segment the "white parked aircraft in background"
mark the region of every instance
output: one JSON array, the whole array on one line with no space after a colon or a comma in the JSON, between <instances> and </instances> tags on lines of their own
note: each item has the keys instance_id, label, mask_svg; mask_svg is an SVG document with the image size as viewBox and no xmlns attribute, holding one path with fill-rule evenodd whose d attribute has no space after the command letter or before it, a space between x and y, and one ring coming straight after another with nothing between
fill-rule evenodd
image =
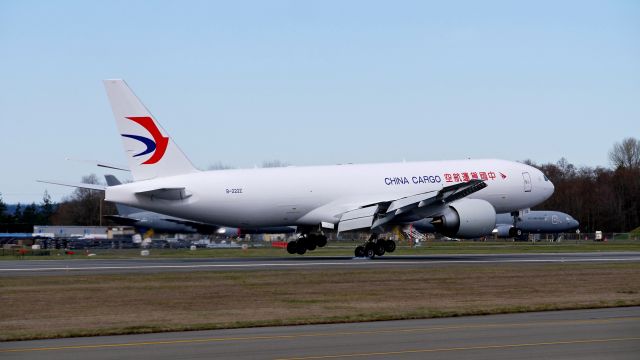
<instances>
[{"instance_id":1,"label":"white parked aircraft in background","mask_svg":"<svg viewBox=\"0 0 640 360\"><path fill-rule=\"evenodd\" d=\"M127 157L134 182L106 188L106 200L191 220L247 229L262 227L296 226L301 237L289 243L288 252L301 254L327 239L322 232L331 228L339 231L367 231L372 234L368 243L355 249L356 256L380 256L395 249L394 241L381 239L379 235L393 226L429 218L440 233L456 238L472 238L491 234L496 224L496 213L512 212L532 207L549 198L554 190L552 183L537 169L521 163L493 159L372 164L200 171L194 167L168 134L134 94L123 80L115 79L104 82Z\"/></svg>"}]
</instances>

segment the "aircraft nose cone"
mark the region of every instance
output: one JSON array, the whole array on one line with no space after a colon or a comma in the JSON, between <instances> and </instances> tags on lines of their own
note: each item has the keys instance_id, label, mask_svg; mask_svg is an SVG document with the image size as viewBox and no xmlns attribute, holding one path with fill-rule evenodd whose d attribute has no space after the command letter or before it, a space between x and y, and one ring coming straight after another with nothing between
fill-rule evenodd
<instances>
[{"instance_id":1,"label":"aircraft nose cone","mask_svg":"<svg viewBox=\"0 0 640 360\"><path fill-rule=\"evenodd\" d=\"M547 180L547 190L548 194L547 197L549 197L554 193L555 189L555 187L553 183L549 180L548 182Z\"/></svg>"},{"instance_id":2,"label":"aircraft nose cone","mask_svg":"<svg viewBox=\"0 0 640 360\"><path fill-rule=\"evenodd\" d=\"M574 229L578 229L579 227L579 222L577 220L573 219L572 221L571 219L571 224Z\"/></svg>"}]
</instances>

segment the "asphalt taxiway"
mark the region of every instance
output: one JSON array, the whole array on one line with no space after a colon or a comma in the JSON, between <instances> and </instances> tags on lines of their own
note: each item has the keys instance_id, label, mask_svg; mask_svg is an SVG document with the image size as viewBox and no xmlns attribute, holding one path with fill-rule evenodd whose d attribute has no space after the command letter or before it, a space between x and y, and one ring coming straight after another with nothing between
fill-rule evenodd
<instances>
[{"instance_id":1,"label":"asphalt taxiway","mask_svg":"<svg viewBox=\"0 0 640 360\"><path fill-rule=\"evenodd\" d=\"M76 358L93 359L147 358L158 359L339 359L363 358L380 359L479 359L635 359L640 353L640 307L562 311L451 318L284 327L274 327L120 336L95 337L0 343L0 358L7 359L51 360Z\"/></svg>"},{"instance_id":2,"label":"asphalt taxiway","mask_svg":"<svg viewBox=\"0 0 640 360\"><path fill-rule=\"evenodd\" d=\"M306 257L302 256L274 258L249 258L159 259L143 258L103 260L99 259L30 260L8 260L0 261L0 276L35 275L70 273L120 273L186 271L205 270L209 271L274 269L359 267L364 268L392 266L401 266L417 268L461 264L504 264L527 263L578 263L601 262L640 262L640 252L607 252L591 253L517 254L434 255L426 256L385 256L373 259L365 259L346 257Z\"/></svg>"}]
</instances>

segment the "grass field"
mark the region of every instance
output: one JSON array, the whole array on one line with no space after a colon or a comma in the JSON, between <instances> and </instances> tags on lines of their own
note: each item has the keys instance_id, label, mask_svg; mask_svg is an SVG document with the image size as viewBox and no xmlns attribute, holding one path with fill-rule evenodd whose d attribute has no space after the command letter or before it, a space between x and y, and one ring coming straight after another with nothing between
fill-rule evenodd
<instances>
[{"instance_id":1,"label":"grass field","mask_svg":"<svg viewBox=\"0 0 640 360\"><path fill-rule=\"evenodd\" d=\"M568 241L559 243L539 242L535 243L527 242L481 242L465 241L463 242L426 242L423 246L411 248L404 246L399 246L394 255L464 254L513 253L594 252L611 251L640 251L640 241L582 242L577 243ZM187 249L150 249L150 258L205 258L228 257L265 257L296 256L300 255L290 255L282 248L256 247L243 250L238 248L234 249L198 249L194 252ZM358 243L352 242L341 242L337 243L330 243L327 247L308 253L303 256L353 256L353 250ZM110 259L140 257L140 249L97 249L89 251L97 255L91 259ZM63 250L51 250L51 256L24 256L24 259L34 259L87 258L82 250L75 250L76 255L65 255ZM0 260L13 260L17 257L7 251L4 256L0 256Z\"/></svg>"},{"instance_id":2,"label":"grass field","mask_svg":"<svg viewBox=\"0 0 640 360\"><path fill-rule=\"evenodd\" d=\"M598 264L541 264L461 265L426 268L421 270L391 267L376 269L281 270L103 275L62 275L35 277L0 277L0 340L117 334L276 325L419 318L528 311L640 305L640 263L602 263Z\"/></svg>"}]
</instances>

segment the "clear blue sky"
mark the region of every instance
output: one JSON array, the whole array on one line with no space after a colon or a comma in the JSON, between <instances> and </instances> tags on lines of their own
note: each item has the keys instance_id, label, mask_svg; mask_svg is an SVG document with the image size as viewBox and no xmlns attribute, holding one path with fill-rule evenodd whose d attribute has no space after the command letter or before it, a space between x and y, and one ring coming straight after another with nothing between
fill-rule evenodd
<instances>
[{"instance_id":1,"label":"clear blue sky","mask_svg":"<svg viewBox=\"0 0 640 360\"><path fill-rule=\"evenodd\" d=\"M435 1L169 1L6 1L0 1L0 87L1 163L0 190L6 203L39 201L46 188L57 201L72 190L34 182L38 178L79 181L82 175L105 172L88 164L64 161L69 157L126 163L101 81L105 78L124 78L197 166L204 168L219 161L237 167L251 167L273 158L295 165L475 158L531 159L537 162L554 162L563 157L578 165L608 166L607 153L613 143L629 136L640 137L640 1Z\"/></svg>"}]
</instances>

